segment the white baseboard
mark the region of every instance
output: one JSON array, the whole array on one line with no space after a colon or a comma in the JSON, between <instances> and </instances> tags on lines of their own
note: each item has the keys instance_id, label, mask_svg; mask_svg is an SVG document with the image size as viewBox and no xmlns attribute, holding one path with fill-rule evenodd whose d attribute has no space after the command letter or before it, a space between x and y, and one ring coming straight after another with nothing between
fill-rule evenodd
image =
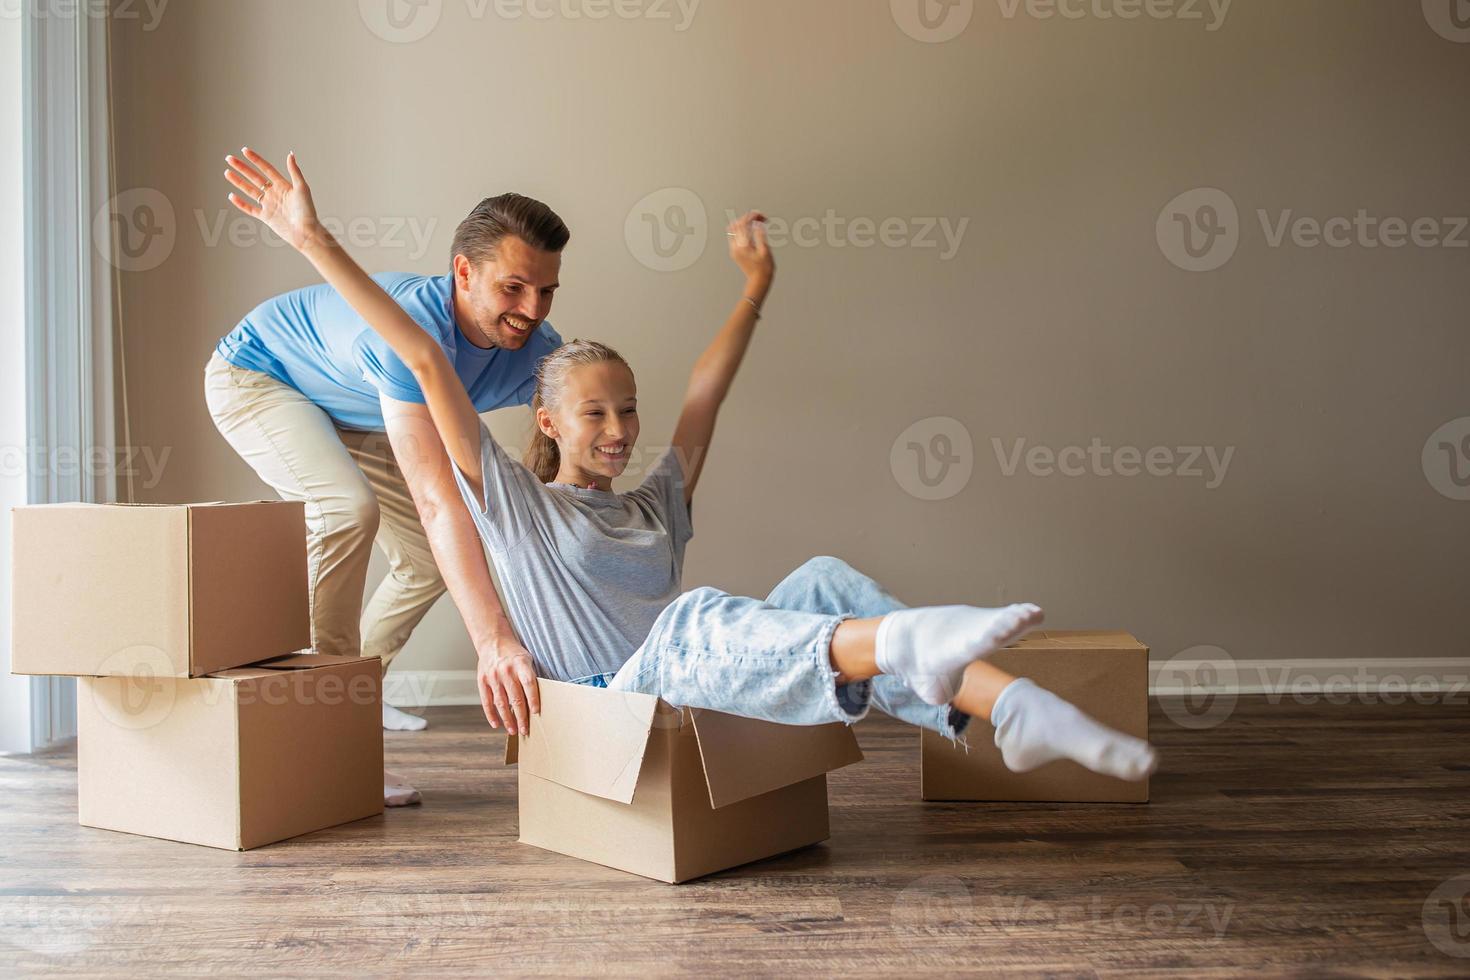
<instances>
[{"instance_id":1,"label":"white baseboard","mask_svg":"<svg viewBox=\"0 0 1470 980\"><path fill-rule=\"evenodd\" d=\"M1264 695L1271 697L1321 696L1330 702L1335 696L1350 700L1353 696L1378 695L1386 700L1399 696L1444 695L1434 699L1439 703L1470 703L1470 658L1434 658L1235 660L1223 655L1218 659L1150 661L1150 694L1160 696L1219 694Z\"/></svg>"},{"instance_id":2,"label":"white baseboard","mask_svg":"<svg viewBox=\"0 0 1470 980\"><path fill-rule=\"evenodd\" d=\"M460 705L479 705L475 672L471 670L438 670L402 671L390 669L384 677L383 699L387 703L403 708Z\"/></svg>"},{"instance_id":3,"label":"white baseboard","mask_svg":"<svg viewBox=\"0 0 1470 980\"><path fill-rule=\"evenodd\" d=\"M1415 695L1443 695L1433 699L1440 704L1470 704L1470 658L1426 658L1325 660L1321 659L1265 660L1220 660L1209 659L1154 661L1150 663L1150 695L1163 696L1219 694L1264 695L1283 697L1320 696L1328 701L1366 695L1413 700ZM384 700L400 707L479 705L474 670L389 671L385 679Z\"/></svg>"}]
</instances>

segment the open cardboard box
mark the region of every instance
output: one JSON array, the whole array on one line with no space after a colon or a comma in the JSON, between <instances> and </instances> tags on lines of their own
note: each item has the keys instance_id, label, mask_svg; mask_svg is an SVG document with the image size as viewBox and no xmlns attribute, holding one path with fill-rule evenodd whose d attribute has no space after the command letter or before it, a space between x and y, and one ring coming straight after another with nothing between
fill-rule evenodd
<instances>
[{"instance_id":1,"label":"open cardboard box","mask_svg":"<svg viewBox=\"0 0 1470 980\"><path fill-rule=\"evenodd\" d=\"M264 501L239 504L131 505L125 504L57 504L16 507L12 511L12 673L40 675L197 677L310 647L304 505L298 501Z\"/></svg>"},{"instance_id":2,"label":"open cardboard box","mask_svg":"<svg viewBox=\"0 0 1470 980\"><path fill-rule=\"evenodd\" d=\"M1127 632L1038 630L991 656L987 661L1015 676L1026 677L1070 702L1105 725L1140 738L1148 738L1148 648ZM926 729L921 733L921 796L928 801L1148 802L1148 780L1132 782L1094 773L1068 760L1059 760L1022 775L1007 770L994 743L994 727L977 717L971 721L965 734L970 750Z\"/></svg>"},{"instance_id":3,"label":"open cardboard box","mask_svg":"<svg viewBox=\"0 0 1470 980\"><path fill-rule=\"evenodd\" d=\"M86 826L241 851L382 812L381 661L377 658L295 655L194 679L127 677L80 678L77 686L79 823Z\"/></svg>"},{"instance_id":4,"label":"open cardboard box","mask_svg":"<svg viewBox=\"0 0 1470 980\"><path fill-rule=\"evenodd\" d=\"M652 695L616 691L543 679L539 683L542 712L531 720L530 736L507 738L506 764L518 764L520 842L674 884L819 842L830 837L825 773L863 759L850 727L841 723L818 726L785 726L706 710L674 708Z\"/></svg>"}]
</instances>

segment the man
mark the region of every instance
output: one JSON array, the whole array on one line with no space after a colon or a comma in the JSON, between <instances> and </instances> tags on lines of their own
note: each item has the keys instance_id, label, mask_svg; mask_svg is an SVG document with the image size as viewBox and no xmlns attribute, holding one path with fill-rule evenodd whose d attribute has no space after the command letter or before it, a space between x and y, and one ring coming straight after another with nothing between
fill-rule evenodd
<instances>
[{"instance_id":1,"label":"man","mask_svg":"<svg viewBox=\"0 0 1470 980\"><path fill-rule=\"evenodd\" d=\"M385 670L447 585L477 649L480 677L529 655L519 643L496 595L482 547L455 485L449 462L412 373L331 288L324 284L285 293L261 305L220 341L206 369L206 398L215 424L227 441L281 497L305 502L312 645L316 653L382 657ZM537 362L562 342L545 318L551 307L569 231L545 203L508 193L482 201L455 231L450 274L429 277L394 273L375 277L415 320L441 344L479 411L530 403ZM390 571L364 609L362 602L373 541L387 555ZM423 729L424 720L383 704L385 729ZM413 802L417 792L389 787L390 803Z\"/></svg>"}]
</instances>

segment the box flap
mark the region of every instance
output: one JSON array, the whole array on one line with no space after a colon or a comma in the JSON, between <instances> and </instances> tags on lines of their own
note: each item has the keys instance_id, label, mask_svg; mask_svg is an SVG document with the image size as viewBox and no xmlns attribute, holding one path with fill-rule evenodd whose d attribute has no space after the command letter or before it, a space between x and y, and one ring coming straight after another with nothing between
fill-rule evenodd
<instances>
[{"instance_id":1,"label":"box flap","mask_svg":"<svg viewBox=\"0 0 1470 980\"><path fill-rule=\"evenodd\" d=\"M712 807L717 808L790 785L862 760L863 755L849 726L840 722L815 726L784 725L706 710L691 711Z\"/></svg>"},{"instance_id":2,"label":"box flap","mask_svg":"<svg viewBox=\"0 0 1470 980\"><path fill-rule=\"evenodd\" d=\"M538 681L542 712L531 720L529 735L512 740L516 744L507 746L507 761L514 754L523 773L528 773L584 793L626 804L633 800L658 702L655 696L543 679Z\"/></svg>"},{"instance_id":3,"label":"box flap","mask_svg":"<svg viewBox=\"0 0 1470 980\"><path fill-rule=\"evenodd\" d=\"M1048 630L1036 630L1021 638L1013 647L1024 648L1028 647L1058 649L1133 649L1142 648L1143 644L1129 632L1114 630Z\"/></svg>"},{"instance_id":4,"label":"box flap","mask_svg":"<svg viewBox=\"0 0 1470 980\"><path fill-rule=\"evenodd\" d=\"M356 663L364 659L381 659L376 657L355 657L343 655L317 654L299 652L266 660L249 666L275 670L286 670L307 669L349 663Z\"/></svg>"},{"instance_id":5,"label":"box flap","mask_svg":"<svg viewBox=\"0 0 1470 980\"><path fill-rule=\"evenodd\" d=\"M376 657L365 658L337 655L299 653L271 659L257 663L212 673L206 676L224 679L237 680L275 675L283 671L294 671L326 668L360 663L364 660L380 660Z\"/></svg>"}]
</instances>

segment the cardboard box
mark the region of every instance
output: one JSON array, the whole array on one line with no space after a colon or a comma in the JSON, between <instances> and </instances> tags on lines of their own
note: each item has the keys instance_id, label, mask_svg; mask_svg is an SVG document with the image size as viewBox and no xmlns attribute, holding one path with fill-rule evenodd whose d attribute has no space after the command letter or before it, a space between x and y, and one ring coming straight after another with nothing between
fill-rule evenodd
<instances>
[{"instance_id":1,"label":"cardboard box","mask_svg":"<svg viewBox=\"0 0 1470 980\"><path fill-rule=\"evenodd\" d=\"M78 776L79 822L86 826L241 851L382 812L383 806L380 659L298 655L196 679L120 677L81 678L78 683Z\"/></svg>"},{"instance_id":2,"label":"cardboard box","mask_svg":"<svg viewBox=\"0 0 1470 980\"><path fill-rule=\"evenodd\" d=\"M851 728L841 723L819 726L786 726L709 711L674 708L653 696L540 680L541 714L532 719L530 736L507 739L506 763L519 765L520 842L675 884L815 843L830 837L825 773L863 759Z\"/></svg>"},{"instance_id":3,"label":"cardboard box","mask_svg":"<svg viewBox=\"0 0 1470 980\"><path fill-rule=\"evenodd\" d=\"M988 661L1006 672L1030 678L1108 726L1144 739L1148 737L1148 648L1127 632L1046 630L1031 633L1016 644L995 654ZM994 743L994 727L977 717L967 727L968 750L927 729L921 734L921 792L923 800L952 801L1148 802L1148 780L1131 782L1097 774L1071 761L1055 761L1023 775L1007 770Z\"/></svg>"},{"instance_id":4,"label":"cardboard box","mask_svg":"<svg viewBox=\"0 0 1470 980\"><path fill-rule=\"evenodd\" d=\"M12 672L18 674L197 677L310 647L304 507L301 502L272 501L240 504L148 505L61 504L19 507L12 510Z\"/></svg>"}]
</instances>

